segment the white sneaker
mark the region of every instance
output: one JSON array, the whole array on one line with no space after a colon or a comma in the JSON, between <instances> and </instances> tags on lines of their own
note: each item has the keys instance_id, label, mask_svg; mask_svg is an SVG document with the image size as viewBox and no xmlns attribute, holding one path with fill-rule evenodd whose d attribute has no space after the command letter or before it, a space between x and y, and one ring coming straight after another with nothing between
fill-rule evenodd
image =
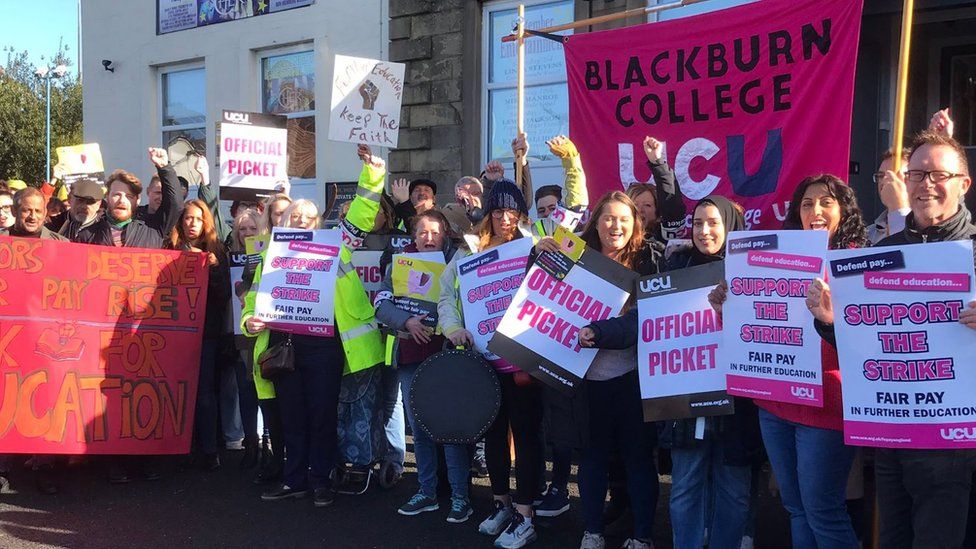
<instances>
[{"instance_id":1,"label":"white sneaker","mask_svg":"<svg viewBox=\"0 0 976 549\"><path fill-rule=\"evenodd\" d=\"M642 541L635 538L631 538L626 540L622 546L622 549L654 549L653 543L648 541L649 542Z\"/></svg>"},{"instance_id":2,"label":"white sneaker","mask_svg":"<svg viewBox=\"0 0 976 549\"><path fill-rule=\"evenodd\" d=\"M495 500L493 513L479 525L479 532L486 535L493 536L498 536L504 530L511 520L514 512L511 506L505 504L498 500Z\"/></svg>"},{"instance_id":3,"label":"white sneaker","mask_svg":"<svg viewBox=\"0 0 976 549\"><path fill-rule=\"evenodd\" d=\"M605 542L604 537L600 534L596 534L588 532L584 532L580 547L580 549L605 549Z\"/></svg>"},{"instance_id":4,"label":"white sneaker","mask_svg":"<svg viewBox=\"0 0 976 549\"><path fill-rule=\"evenodd\" d=\"M518 549L527 545L536 540L537 536L534 527L530 518L524 517L521 513L515 512L508 526L505 530L494 542L494 547L502 549Z\"/></svg>"}]
</instances>

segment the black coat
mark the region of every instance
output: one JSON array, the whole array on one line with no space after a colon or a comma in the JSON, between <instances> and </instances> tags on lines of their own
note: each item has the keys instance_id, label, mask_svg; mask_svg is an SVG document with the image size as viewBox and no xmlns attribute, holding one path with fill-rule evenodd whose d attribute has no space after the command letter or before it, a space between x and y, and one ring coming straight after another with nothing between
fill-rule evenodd
<instances>
[{"instance_id":1,"label":"black coat","mask_svg":"<svg viewBox=\"0 0 976 549\"><path fill-rule=\"evenodd\" d=\"M157 169L162 185L163 196L160 209L152 216L145 220L136 219L134 211L132 221L124 228L123 237L124 247L155 248L162 248L165 239L178 221L182 207L182 190L175 171L171 165ZM109 246L113 245L111 227L107 214L99 221L78 231L75 241L79 243Z\"/></svg>"},{"instance_id":2,"label":"black coat","mask_svg":"<svg viewBox=\"0 0 976 549\"><path fill-rule=\"evenodd\" d=\"M586 383L581 383L571 398L547 386L544 392L544 424L549 437L556 444L576 448L585 448L590 438L589 411ZM647 245L634 263L639 275L644 276L657 273L663 258L662 247ZM614 334L624 339L632 336L633 341L632 345L636 343L637 332L636 328L637 312L635 307L631 307L623 316L603 322L617 321L622 326L631 321L634 325L633 331L622 329ZM623 345L619 348L625 348L631 345ZM632 316L632 321L624 320Z\"/></svg>"},{"instance_id":3,"label":"black coat","mask_svg":"<svg viewBox=\"0 0 976 549\"><path fill-rule=\"evenodd\" d=\"M218 264L209 267L209 272L206 307L206 317L204 327L204 339L217 339L226 332L228 305L231 298L229 260L227 255L223 251L216 253Z\"/></svg>"}]
</instances>

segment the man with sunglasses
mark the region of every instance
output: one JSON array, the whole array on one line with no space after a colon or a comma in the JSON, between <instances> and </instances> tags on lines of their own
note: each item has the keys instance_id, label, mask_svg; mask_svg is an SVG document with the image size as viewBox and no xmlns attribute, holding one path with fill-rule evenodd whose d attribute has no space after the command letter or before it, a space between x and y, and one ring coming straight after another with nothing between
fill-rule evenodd
<instances>
[{"instance_id":1,"label":"man with sunglasses","mask_svg":"<svg viewBox=\"0 0 976 549\"><path fill-rule=\"evenodd\" d=\"M104 195L104 189L98 181L85 178L77 181L73 184L69 196L69 205L68 214L63 224L57 232L72 241L76 241L79 231L93 225L101 219L102 213L102 202Z\"/></svg>"}]
</instances>

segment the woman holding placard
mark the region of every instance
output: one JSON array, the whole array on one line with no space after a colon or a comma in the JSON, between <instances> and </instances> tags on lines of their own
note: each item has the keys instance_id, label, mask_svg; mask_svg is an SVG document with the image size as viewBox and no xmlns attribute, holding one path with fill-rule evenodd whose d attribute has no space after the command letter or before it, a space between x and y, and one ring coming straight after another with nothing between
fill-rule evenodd
<instances>
[{"instance_id":1,"label":"woman holding placard","mask_svg":"<svg viewBox=\"0 0 976 549\"><path fill-rule=\"evenodd\" d=\"M845 491L856 448L844 445L841 382L836 347L822 341L821 352L824 408L761 400L757 400L763 440L781 491L782 502L790 514L793 547L799 549L832 547L843 548L860 547L846 508ZM837 177L830 175L807 177L796 187L784 223L784 229L827 230L830 249L857 248L868 245L867 232L853 190ZM719 314L726 298L727 288L720 284L708 298Z\"/></svg>"},{"instance_id":2,"label":"woman holding placard","mask_svg":"<svg viewBox=\"0 0 976 549\"><path fill-rule=\"evenodd\" d=\"M206 469L212 471L220 467L220 462L216 444L218 415L217 392L217 356L220 337L226 328L226 312L230 296L228 259L223 246L219 241L213 218L207 205L202 200L190 200L185 204L178 221L165 243L166 248L177 250L200 252L207 254L209 269L206 310L194 422L195 448L204 455Z\"/></svg>"},{"instance_id":3,"label":"woman holding placard","mask_svg":"<svg viewBox=\"0 0 976 549\"><path fill-rule=\"evenodd\" d=\"M541 431L542 415L542 392L540 386L514 365L503 360L493 361L502 387L502 402L497 418L486 434L486 457L494 499L494 510L480 525L479 532L497 537L495 547L520 548L537 538L532 522L534 502L538 496L544 457ZM528 212L522 193L513 182L502 178L494 184L484 203L485 215L474 237L468 240L472 250L459 250L445 269L440 281L441 294L438 305L438 326L453 345L473 345L474 337L464 326L458 277L458 261L466 256L493 248L530 234L527 230ZM508 439L509 426L512 432L518 459L516 463L516 495L511 497L509 487L511 460Z\"/></svg>"},{"instance_id":4,"label":"woman holding placard","mask_svg":"<svg viewBox=\"0 0 976 549\"><path fill-rule=\"evenodd\" d=\"M627 483L634 523L634 538L627 540L623 547L634 549L654 547L651 540L658 489L658 482L653 451L656 441L655 426L644 422L637 371L636 346L626 348L601 350L586 373L585 383L578 390L583 398L574 398L574 412L577 403L586 402L587 410L574 427L581 431L579 437L583 447L578 476L586 532L580 547L584 549L600 549L604 547L603 528L603 513L608 481L608 464L612 453L619 453L625 466ZM628 268L645 275L658 272L659 253L645 245L643 225L637 205L623 192L613 192L604 196L593 209L593 215L580 236L587 245ZM592 347L596 343L602 343L598 327L591 325L580 330L579 341L583 347ZM536 248L540 250L552 250L556 243L551 239L543 239Z\"/></svg>"},{"instance_id":5,"label":"woman holding placard","mask_svg":"<svg viewBox=\"0 0 976 549\"><path fill-rule=\"evenodd\" d=\"M256 362L265 350L290 340L293 348L293 371L280 373L273 381L282 421L286 455L282 484L261 496L266 501L305 497L310 486L313 490L314 505L321 508L330 505L335 501L331 477L338 460L337 436L340 381L344 370L355 373L383 363L383 348L380 334L375 325L374 312L357 273L350 263L351 252L344 244L340 251L338 273L335 284L334 315L337 336L323 337L285 333L269 329L266 323L255 316L255 301L262 274L263 262L256 268L252 289L247 295L242 313L242 324L247 335L258 338L255 347ZM307 200L295 200L282 214L279 226L309 230L318 229L322 220L315 204ZM358 183L364 194L381 192L385 176L385 162L361 148L360 155L365 164ZM367 201L355 201L349 216L358 225L373 224L378 207Z\"/></svg>"},{"instance_id":6,"label":"woman holding placard","mask_svg":"<svg viewBox=\"0 0 976 549\"><path fill-rule=\"evenodd\" d=\"M394 300L397 290L394 280L395 263L399 253L386 266L382 285L375 300L377 320L397 332L395 355L396 371L403 394L408 396L414 375L422 362L442 349L445 338L424 322L428 315L414 315L398 307ZM420 486L419 491L398 510L399 514L410 516L437 510L438 457L437 446L416 422L412 406L406 405L405 410L414 438L414 449ZM411 219L414 242L402 250L404 255L442 252L444 262L450 261L457 250L449 235L450 225L446 217L438 210L427 210ZM466 445L443 444L451 492L451 510L446 521L453 523L465 522L473 512L468 499L469 455Z\"/></svg>"}]
</instances>

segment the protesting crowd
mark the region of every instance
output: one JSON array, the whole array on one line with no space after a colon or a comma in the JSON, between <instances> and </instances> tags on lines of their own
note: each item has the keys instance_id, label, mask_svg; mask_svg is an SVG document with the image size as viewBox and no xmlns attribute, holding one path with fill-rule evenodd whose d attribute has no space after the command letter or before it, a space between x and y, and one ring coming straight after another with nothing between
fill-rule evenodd
<instances>
[{"instance_id":1,"label":"protesting crowd","mask_svg":"<svg viewBox=\"0 0 976 549\"><path fill-rule=\"evenodd\" d=\"M596 321L578 330L578 346L599 350L573 393L556 391L526 373L527 366L506 356L489 356L477 342L488 334L465 319L458 267L467 257L525 239L529 267L546 254L560 252L557 230L574 231L588 249L643 277L726 261L727 235L748 229L742 205L713 193L688 208L659 136L645 138L642 151L654 181L590 198L582 159L572 140L559 135L546 143L565 169L564 185L533 186L525 134L512 141L516 176L507 179L504 165L492 161L479 177L462 177L455 185L451 203L439 197L439 183L427 179L386 181L385 161L361 144L362 170L353 200L338 206L342 241L334 287L310 289L332 294L334 331L327 334L286 330L258 312L271 264L247 244L282 229L320 230L329 213L310 200L289 198L287 190L253 201L233 201L226 220L206 159L198 156L193 167L202 180L193 199L162 148L147 150L153 174L147 186L134 173L116 170L103 182L82 178L71 185L66 202L33 187L0 186L0 224L5 235L120 248L166 249L203 254L209 269L193 429L193 452L183 465L212 471L220 468L220 445L243 450L242 469L255 469L265 502L309 497L317 508L334 504L336 494L363 494L374 478L385 488L402 480L408 431L416 460L418 491L397 510L405 517L438 511L447 500L446 522L465 523L473 514L468 488L472 475L489 477L494 505L476 528L501 548L521 548L537 539L536 517L553 517L569 511L570 464L577 461L582 549L603 549L606 520L625 512L632 516L633 531L624 548L652 548L661 463L671 466L670 519L674 547L728 549L750 546L755 535L756 473L768 458L797 548L852 548L861 546L846 500L850 483L860 483L866 451L845 443L830 279L819 277L806 290L806 305L820 336L823 407L736 396L732 415L645 422L638 376L638 309L631 298L618 315ZM795 186L782 229L825 232L831 250L975 239L976 228L963 200L971 182L964 149L953 139L949 113L940 110L908 149L888 152L873 177L886 210L874 221L864 219L853 190L836 174L810 174ZM882 547L960 547L965 536L976 451L876 448L873 453ZM475 348L488 359L500 386L500 407L478 444L438 443L421 426L415 408L425 404L408 398L422 364L445 349ZM400 257L432 258L443 264L435 307L422 315L402 305L395 262ZM380 289L370 296L352 262L353 254L373 235L406 237L382 253ZM109 456L105 461L111 483L159 478L158 456ZM24 456L42 493L56 493L58 455ZM720 320L730 292L724 281L710 290L708 300ZM976 330L976 302L958 314L959 323ZM249 256L239 281L231 276L231 256ZM231 311L235 301L241 310L238 326ZM4 477L16 459L3 458ZM145 190L149 204L138 206Z\"/></svg>"}]
</instances>

